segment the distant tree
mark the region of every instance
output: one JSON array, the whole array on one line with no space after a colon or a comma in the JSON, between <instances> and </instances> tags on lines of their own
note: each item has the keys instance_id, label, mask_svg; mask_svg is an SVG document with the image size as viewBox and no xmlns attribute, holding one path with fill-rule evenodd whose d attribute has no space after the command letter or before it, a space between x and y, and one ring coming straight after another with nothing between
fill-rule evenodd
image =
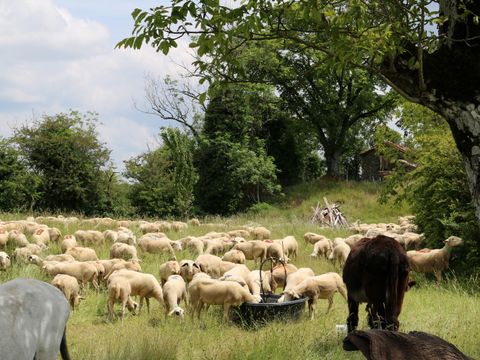
<instances>
[{"instance_id":1,"label":"distant tree","mask_svg":"<svg viewBox=\"0 0 480 360\"><path fill-rule=\"evenodd\" d=\"M268 104L271 90L264 86L242 85L231 85L218 84L210 91L213 95L205 113L204 126L202 130L202 136L196 156L196 164L199 175L196 194L200 208L209 213L228 214L244 210L253 204L261 201L264 196L278 192L280 188L277 182L276 169L273 158L267 155L265 148L265 142L261 136L263 120L262 104Z\"/></svg>"},{"instance_id":2,"label":"distant tree","mask_svg":"<svg viewBox=\"0 0 480 360\"><path fill-rule=\"evenodd\" d=\"M38 192L39 178L33 173L29 171L27 165L18 152L6 139L0 139L0 209L3 211L28 210L33 208L38 198Z\"/></svg>"},{"instance_id":3,"label":"distant tree","mask_svg":"<svg viewBox=\"0 0 480 360\"><path fill-rule=\"evenodd\" d=\"M111 170L110 151L98 139L98 134L96 130L97 115L93 113L82 114L74 110L69 113L61 113L54 115L44 115L30 126L25 125L15 130L13 139L18 145L21 153L28 163L33 172L39 176L41 197L38 202L38 208L45 210L60 210L75 211L90 214L101 212L105 210L105 180L106 172Z\"/></svg>"},{"instance_id":4,"label":"distant tree","mask_svg":"<svg viewBox=\"0 0 480 360\"><path fill-rule=\"evenodd\" d=\"M130 200L138 213L149 216L176 216L187 217L192 209L194 197L193 190L197 180L196 170L193 165L193 140L186 134L177 129L166 128L161 130L160 135L164 143L157 149L148 151L125 162L126 168L124 175L133 181L130 191Z\"/></svg>"}]
</instances>

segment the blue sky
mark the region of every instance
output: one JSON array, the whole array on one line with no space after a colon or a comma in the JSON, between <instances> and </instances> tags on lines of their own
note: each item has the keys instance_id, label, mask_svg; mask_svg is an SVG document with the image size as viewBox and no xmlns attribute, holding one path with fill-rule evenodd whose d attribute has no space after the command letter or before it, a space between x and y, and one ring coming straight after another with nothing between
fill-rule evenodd
<instances>
[{"instance_id":1,"label":"blue sky","mask_svg":"<svg viewBox=\"0 0 480 360\"><path fill-rule=\"evenodd\" d=\"M53 114L71 109L82 111L94 111L98 113L101 124L98 128L100 138L112 151L112 158L119 172L123 169L123 161L157 145L156 135L160 126L167 125L155 116L143 114L134 108L134 102L142 106L144 97L144 79L147 74L161 79L168 74L174 78L182 71L175 63L189 64L190 58L188 47L182 44L166 57L145 45L141 50L114 50L115 44L131 33L133 23L130 14L135 7L146 8L162 4L162 1L142 0L135 1L109 0L0 0L0 46L2 53L0 60L0 136L9 137L13 128L23 124L28 124L43 114Z\"/></svg>"}]
</instances>

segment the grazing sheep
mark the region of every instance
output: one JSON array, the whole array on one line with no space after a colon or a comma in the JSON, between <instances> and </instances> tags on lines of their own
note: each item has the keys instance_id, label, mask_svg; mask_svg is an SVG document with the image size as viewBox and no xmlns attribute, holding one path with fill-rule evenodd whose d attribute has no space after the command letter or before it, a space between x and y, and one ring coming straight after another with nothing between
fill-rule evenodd
<instances>
[{"instance_id":1,"label":"grazing sheep","mask_svg":"<svg viewBox=\"0 0 480 360\"><path fill-rule=\"evenodd\" d=\"M178 262L175 260L170 260L160 265L159 269L159 273L162 286L163 286L170 276L173 275L179 274L180 270L180 266Z\"/></svg>"},{"instance_id":2,"label":"grazing sheep","mask_svg":"<svg viewBox=\"0 0 480 360\"><path fill-rule=\"evenodd\" d=\"M77 262L44 262L43 268L52 276L59 274L66 274L75 277L80 283L82 287L88 282L91 282L97 293L99 289L98 284L98 273L97 269L95 265L83 262L75 261Z\"/></svg>"},{"instance_id":3,"label":"grazing sheep","mask_svg":"<svg viewBox=\"0 0 480 360\"><path fill-rule=\"evenodd\" d=\"M344 240L345 242L350 248L356 244L360 239L364 238L364 236L360 234L356 234L348 237Z\"/></svg>"},{"instance_id":4,"label":"grazing sheep","mask_svg":"<svg viewBox=\"0 0 480 360\"><path fill-rule=\"evenodd\" d=\"M40 245L42 244L47 245L50 241L50 234L47 228L40 227L36 229L32 235L31 240L32 238L33 243Z\"/></svg>"},{"instance_id":5,"label":"grazing sheep","mask_svg":"<svg viewBox=\"0 0 480 360\"><path fill-rule=\"evenodd\" d=\"M107 230L103 232L103 234L105 241L109 243L115 243L118 237L118 233L116 231L112 230Z\"/></svg>"},{"instance_id":6,"label":"grazing sheep","mask_svg":"<svg viewBox=\"0 0 480 360\"><path fill-rule=\"evenodd\" d=\"M159 231L159 227L158 225L153 223L149 223L145 222L145 223L140 224L139 229L142 233L143 234L151 233L155 233Z\"/></svg>"},{"instance_id":7,"label":"grazing sheep","mask_svg":"<svg viewBox=\"0 0 480 360\"><path fill-rule=\"evenodd\" d=\"M9 268L11 264L9 255L6 253L2 251L0 251L0 271L4 271L8 268Z\"/></svg>"},{"instance_id":8,"label":"grazing sheep","mask_svg":"<svg viewBox=\"0 0 480 360\"><path fill-rule=\"evenodd\" d=\"M78 261L85 261L98 260L95 250L87 247L80 247L77 246L70 248L64 253L72 256Z\"/></svg>"},{"instance_id":9,"label":"grazing sheep","mask_svg":"<svg viewBox=\"0 0 480 360\"><path fill-rule=\"evenodd\" d=\"M129 280L120 276L112 279L108 284L108 289L107 291L108 295L107 306L108 316L110 320L113 320L114 314L114 303L119 301L122 305L121 319L123 320L125 313L125 307L133 314L138 306L136 302L132 301L131 296L132 291L131 286Z\"/></svg>"},{"instance_id":10,"label":"grazing sheep","mask_svg":"<svg viewBox=\"0 0 480 360\"><path fill-rule=\"evenodd\" d=\"M45 257L45 261L60 261L58 262L67 261L75 261L75 258L72 256L68 254L58 254L56 255L49 255Z\"/></svg>"},{"instance_id":11,"label":"grazing sheep","mask_svg":"<svg viewBox=\"0 0 480 360\"><path fill-rule=\"evenodd\" d=\"M264 227L254 227L250 233L254 239L261 239L259 240L270 239L271 237L271 231Z\"/></svg>"},{"instance_id":12,"label":"grazing sheep","mask_svg":"<svg viewBox=\"0 0 480 360\"><path fill-rule=\"evenodd\" d=\"M305 244L314 244L319 241L322 240L327 239L325 236L311 232L308 232L304 234L304 238Z\"/></svg>"},{"instance_id":13,"label":"grazing sheep","mask_svg":"<svg viewBox=\"0 0 480 360\"><path fill-rule=\"evenodd\" d=\"M126 260L134 259L138 259L137 251L135 247L136 246L126 244L124 243L114 243L110 248L110 258L120 258Z\"/></svg>"},{"instance_id":14,"label":"grazing sheep","mask_svg":"<svg viewBox=\"0 0 480 360\"><path fill-rule=\"evenodd\" d=\"M85 231L83 230L79 230L74 233L75 238L82 244L87 245L94 245L99 246L104 244L105 240L103 235L104 234L99 231L93 230L89 230Z\"/></svg>"},{"instance_id":15,"label":"grazing sheep","mask_svg":"<svg viewBox=\"0 0 480 360\"><path fill-rule=\"evenodd\" d=\"M125 260L116 258L112 259L104 260L105 259L97 260L104 266L105 270L105 276L110 273L111 270L113 266L117 263L121 262L125 262Z\"/></svg>"},{"instance_id":16,"label":"grazing sheep","mask_svg":"<svg viewBox=\"0 0 480 360\"><path fill-rule=\"evenodd\" d=\"M143 235L138 241L138 245L144 252L153 253L165 253L169 254L172 258L176 258L175 253L171 244L171 241L167 238L156 238Z\"/></svg>"},{"instance_id":17,"label":"grazing sheep","mask_svg":"<svg viewBox=\"0 0 480 360\"><path fill-rule=\"evenodd\" d=\"M256 299L261 298L262 287L264 293L269 294L273 293L273 291L277 286L274 279L269 271L264 271L260 272L260 270L252 270L249 275L249 280L252 286L252 290L251 293Z\"/></svg>"},{"instance_id":18,"label":"grazing sheep","mask_svg":"<svg viewBox=\"0 0 480 360\"><path fill-rule=\"evenodd\" d=\"M275 240L273 241L282 245L282 248L286 258L296 258L298 250L298 243L294 236L287 236L284 238Z\"/></svg>"},{"instance_id":19,"label":"grazing sheep","mask_svg":"<svg viewBox=\"0 0 480 360\"><path fill-rule=\"evenodd\" d=\"M284 248L282 245L282 243L276 242L269 240L264 241L267 246L267 250L266 254L267 258L273 258L281 260L285 262L288 262L288 256L287 258L285 251L284 253Z\"/></svg>"},{"instance_id":20,"label":"grazing sheep","mask_svg":"<svg viewBox=\"0 0 480 360\"><path fill-rule=\"evenodd\" d=\"M163 287L163 297L165 305L165 317L169 316L174 314L182 319L184 318L184 310L179 306L181 301L183 300L186 308L188 306L187 299L187 294L186 285L184 280L181 276L177 275L170 275L165 283Z\"/></svg>"},{"instance_id":21,"label":"grazing sheep","mask_svg":"<svg viewBox=\"0 0 480 360\"><path fill-rule=\"evenodd\" d=\"M281 265L283 264L279 264L272 268L272 276L275 283L276 284L275 288L271 288L274 293L277 287L276 286L279 286L284 288L286 284L286 277L292 273L297 272L298 268L292 264L285 264L285 266Z\"/></svg>"},{"instance_id":22,"label":"grazing sheep","mask_svg":"<svg viewBox=\"0 0 480 360\"><path fill-rule=\"evenodd\" d=\"M404 241L404 245L405 249L411 248L416 249L420 249L422 244L423 243L425 239L425 235L423 234L419 234L412 232L405 232L402 236Z\"/></svg>"},{"instance_id":23,"label":"grazing sheep","mask_svg":"<svg viewBox=\"0 0 480 360\"><path fill-rule=\"evenodd\" d=\"M239 237L246 238L250 236L250 232L248 230L242 229L238 229L236 230L229 231L226 233L230 236L235 237Z\"/></svg>"},{"instance_id":24,"label":"grazing sheep","mask_svg":"<svg viewBox=\"0 0 480 360\"><path fill-rule=\"evenodd\" d=\"M223 261L218 257L214 255L207 254L203 254L198 256L195 262L199 267L201 271L206 273L212 277L212 278L217 279L221 277L226 272L239 264Z\"/></svg>"},{"instance_id":25,"label":"grazing sheep","mask_svg":"<svg viewBox=\"0 0 480 360\"><path fill-rule=\"evenodd\" d=\"M192 260L185 259L180 261L179 265L180 269L179 273L185 281L186 283L190 283L196 274L201 272L200 267Z\"/></svg>"},{"instance_id":26,"label":"grazing sheep","mask_svg":"<svg viewBox=\"0 0 480 360\"><path fill-rule=\"evenodd\" d=\"M131 231L127 229L128 230L119 230L117 233L117 238L115 241L115 242L128 244L129 245L137 245L136 237Z\"/></svg>"},{"instance_id":27,"label":"grazing sheep","mask_svg":"<svg viewBox=\"0 0 480 360\"><path fill-rule=\"evenodd\" d=\"M203 279L196 281L192 281L189 286L189 301L191 305L193 319L196 311L199 320L204 305L223 305L224 312L223 319L225 322L228 318L228 313L231 306L239 306L245 302L252 302L256 300L254 298L249 292L236 282L230 281L222 281L211 279Z\"/></svg>"},{"instance_id":28,"label":"grazing sheep","mask_svg":"<svg viewBox=\"0 0 480 360\"><path fill-rule=\"evenodd\" d=\"M61 244L61 251L64 253L69 249L73 247L77 246L77 242L75 236L73 235L65 235L63 240Z\"/></svg>"},{"instance_id":29,"label":"grazing sheep","mask_svg":"<svg viewBox=\"0 0 480 360\"><path fill-rule=\"evenodd\" d=\"M284 295L290 290L294 288L307 278L314 277L315 275L312 269L310 268L301 268L296 271L288 275L287 278L286 285L283 292L281 297L278 300L279 303L289 300L286 300L289 296Z\"/></svg>"},{"instance_id":30,"label":"grazing sheep","mask_svg":"<svg viewBox=\"0 0 480 360\"><path fill-rule=\"evenodd\" d=\"M8 235L8 241L13 242L14 242L16 246L20 247L24 247L28 245L29 243L27 239L26 235L21 232L17 230L11 230Z\"/></svg>"},{"instance_id":31,"label":"grazing sheep","mask_svg":"<svg viewBox=\"0 0 480 360\"><path fill-rule=\"evenodd\" d=\"M164 305L162 288L154 275L124 269L122 270L118 270L114 272L109 276L108 283L109 284L117 278L121 277L129 281L131 289L130 296L140 296L139 305L139 314L143 306L143 300L146 299L147 308L147 312L150 313L150 308L149 299L153 297L163 306Z\"/></svg>"},{"instance_id":32,"label":"grazing sheep","mask_svg":"<svg viewBox=\"0 0 480 360\"><path fill-rule=\"evenodd\" d=\"M246 262L246 258L243 252L239 250L234 249L227 252L223 255L222 259L223 261L227 261L238 264L245 264Z\"/></svg>"},{"instance_id":33,"label":"grazing sheep","mask_svg":"<svg viewBox=\"0 0 480 360\"><path fill-rule=\"evenodd\" d=\"M77 309L81 299L85 299L79 295L80 291L80 287L78 282L76 278L72 276L64 274L57 274L52 280L51 284L59 289L64 295L72 308L73 312L77 306Z\"/></svg>"},{"instance_id":34,"label":"grazing sheep","mask_svg":"<svg viewBox=\"0 0 480 360\"><path fill-rule=\"evenodd\" d=\"M344 241L338 241L336 245L334 247L328 259L333 261L334 263L338 261L341 266L343 267L351 249L350 248Z\"/></svg>"},{"instance_id":35,"label":"grazing sheep","mask_svg":"<svg viewBox=\"0 0 480 360\"><path fill-rule=\"evenodd\" d=\"M222 277L218 278L221 280L228 280L229 277L238 277L242 279L244 284L246 285L248 290L253 293L254 287L252 283L250 275L250 271L246 265L240 264L236 266L235 266L229 270L224 273ZM257 302L261 300L259 298Z\"/></svg>"},{"instance_id":36,"label":"grazing sheep","mask_svg":"<svg viewBox=\"0 0 480 360\"><path fill-rule=\"evenodd\" d=\"M13 256L18 263L28 263L28 256L31 255L39 255L43 249L43 248L36 244L28 244L27 246L19 248L15 248L13 254Z\"/></svg>"},{"instance_id":37,"label":"grazing sheep","mask_svg":"<svg viewBox=\"0 0 480 360\"><path fill-rule=\"evenodd\" d=\"M200 226L200 222L197 218L193 218L189 220L188 221L187 223L192 226Z\"/></svg>"},{"instance_id":38,"label":"grazing sheep","mask_svg":"<svg viewBox=\"0 0 480 360\"><path fill-rule=\"evenodd\" d=\"M243 252L247 260L254 260L255 266L256 266L258 260L262 261L266 259L267 253L267 244L260 240L252 240L254 241L242 242L238 243L232 248L235 250L239 250Z\"/></svg>"},{"instance_id":39,"label":"grazing sheep","mask_svg":"<svg viewBox=\"0 0 480 360\"><path fill-rule=\"evenodd\" d=\"M126 261L122 259L115 259L118 260L118 261L111 265L105 275L104 278L105 281L108 281L109 277L116 271L125 269L128 270L137 272L141 272L142 270L139 261L137 260Z\"/></svg>"},{"instance_id":40,"label":"grazing sheep","mask_svg":"<svg viewBox=\"0 0 480 360\"><path fill-rule=\"evenodd\" d=\"M192 253L198 255L200 255L204 253L204 244L202 240L198 238L192 237L187 243L186 248Z\"/></svg>"},{"instance_id":41,"label":"grazing sheep","mask_svg":"<svg viewBox=\"0 0 480 360\"><path fill-rule=\"evenodd\" d=\"M442 279L442 271L448 268L450 255L453 248L463 244L463 240L460 238L455 236L451 236L442 242L446 245L440 249L428 249L407 251L407 255L410 266L413 271L423 273L433 273L436 279L437 283L440 283Z\"/></svg>"},{"instance_id":42,"label":"grazing sheep","mask_svg":"<svg viewBox=\"0 0 480 360\"><path fill-rule=\"evenodd\" d=\"M204 253L207 254L219 255L224 252L224 248L223 239L221 238L216 238L214 239L208 239L206 242L206 247Z\"/></svg>"},{"instance_id":43,"label":"grazing sheep","mask_svg":"<svg viewBox=\"0 0 480 360\"><path fill-rule=\"evenodd\" d=\"M333 246L331 240L325 237L323 237L323 239L317 241L314 245L313 251L310 255L311 257L315 257L322 256L326 258L328 258L333 250Z\"/></svg>"},{"instance_id":44,"label":"grazing sheep","mask_svg":"<svg viewBox=\"0 0 480 360\"><path fill-rule=\"evenodd\" d=\"M309 315L313 321L315 311L314 306L318 299L328 299L329 304L328 306L327 313L328 313L333 304L333 296L338 291L347 301L347 289L340 275L333 272L332 272L308 278L293 288L284 292L284 297L285 301L289 301L293 299L298 299L302 297L308 297Z\"/></svg>"},{"instance_id":45,"label":"grazing sheep","mask_svg":"<svg viewBox=\"0 0 480 360\"><path fill-rule=\"evenodd\" d=\"M188 227L188 224L184 222L178 221L173 221L171 224L171 230L176 231L178 231L189 228Z\"/></svg>"},{"instance_id":46,"label":"grazing sheep","mask_svg":"<svg viewBox=\"0 0 480 360\"><path fill-rule=\"evenodd\" d=\"M55 227L51 227L53 228L49 228L48 230L51 242L58 242L58 241L62 235L61 231L57 228Z\"/></svg>"},{"instance_id":47,"label":"grazing sheep","mask_svg":"<svg viewBox=\"0 0 480 360\"><path fill-rule=\"evenodd\" d=\"M9 233L7 230L0 228L0 249L4 249L8 241L9 237Z\"/></svg>"}]
</instances>

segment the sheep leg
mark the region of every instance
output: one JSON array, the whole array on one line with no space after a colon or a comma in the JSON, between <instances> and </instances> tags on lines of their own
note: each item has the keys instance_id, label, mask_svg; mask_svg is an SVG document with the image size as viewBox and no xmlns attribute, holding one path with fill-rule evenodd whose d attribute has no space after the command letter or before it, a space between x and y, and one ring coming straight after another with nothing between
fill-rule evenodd
<instances>
[{"instance_id":1,"label":"sheep leg","mask_svg":"<svg viewBox=\"0 0 480 360\"><path fill-rule=\"evenodd\" d=\"M313 320L314 320L314 304L315 306L314 300L310 300L309 298L308 302L309 314L310 319Z\"/></svg>"},{"instance_id":2,"label":"sheep leg","mask_svg":"<svg viewBox=\"0 0 480 360\"><path fill-rule=\"evenodd\" d=\"M149 316L150 312L150 308L149 299L147 296L145 299L147 307L147 313Z\"/></svg>"},{"instance_id":3,"label":"sheep leg","mask_svg":"<svg viewBox=\"0 0 480 360\"><path fill-rule=\"evenodd\" d=\"M434 270L434 275L436 279L437 285L439 285L441 283L442 277L441 271L438 270Z\"/></svg>"},{"instance_id":4,"label":"sheep leg","mask_svg":"<svg viewBox=\"0 0 480 360\"><path fill-rule=\"evenodd\" d=\"M114 300L109 298L107 305L108 313L108 319L112 321L114 317L114 313L113 309L114 305Z\"/></svg>"},{"instance_id":5,"label":"sheep leg","mask_svg":"<svg viewBox=\"0 0 480 360\"><path fill-rule=\"evenodd\" d=\"M229 311L231 305L227 303L225 303L224 306L224 310L223 321L226 322L228 321L228 317Z\"/></svg>"},{"instance_id":6,"label":"sheep leg","mask_svg":"<svg viewBox=\"0 0 480 360\"><path fill-rule=\"evenodd\" d=\"M327 314L328 314L333 304L333 294L332 296L328 298L328 307L326 313Z\"/></svg>"}]
</instances>

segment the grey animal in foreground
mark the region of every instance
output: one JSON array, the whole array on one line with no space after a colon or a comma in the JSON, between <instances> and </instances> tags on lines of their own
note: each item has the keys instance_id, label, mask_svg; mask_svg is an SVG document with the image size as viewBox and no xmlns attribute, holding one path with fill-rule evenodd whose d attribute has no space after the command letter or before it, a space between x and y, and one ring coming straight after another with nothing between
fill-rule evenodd
<instances>
[{"instance_id":1,"label":"grey animal in foreground","mask_svg":"<svg viewBox=\"0 0 480 360\"><path fill-rule=\"evenodd\" d=\"M402 333L379 329L365 331L354 331L347 336L343 341L343 348L347 351L351 351L360 350L365 357L369 360L473 360L464 354L453 345L439 337L428 333L415 331L407 333Z\"/></svg>"},{"instance_id":2,"label":"grey animal in foreground","mask_svg":"<svg viewBox=\"0 0 480 360\"><path fill-rule=\"evenodd\" d=\"M0 285L0 347L2 360L56 360L59 350L63 360L70 360L67 347L65 331L69 313L69 305L62 292L50 284L34 279L19 278Z\"/></svg>"}]
</instances>

